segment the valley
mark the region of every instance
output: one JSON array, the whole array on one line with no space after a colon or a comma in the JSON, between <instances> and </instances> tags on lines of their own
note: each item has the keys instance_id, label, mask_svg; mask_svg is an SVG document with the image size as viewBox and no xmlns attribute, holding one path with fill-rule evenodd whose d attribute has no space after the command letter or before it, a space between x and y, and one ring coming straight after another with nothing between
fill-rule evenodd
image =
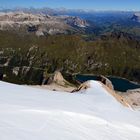
<instances>
[{"instance_id":1,"label":"valley","mask_svg":"<svg viewBox=\"0 0 140 140\"><path fill-rule=\"evenodd\" d=\"M101 75L110 76L108 75L123 77L136 82L140 82L140 39L139 32L135 34L133 28L138 28L139 24L131 19L133 17L133 13L128 12L124 13L119 12L117 13L95 13L97 12L91 14L87 13L89 16L93 16L93 21L89 20L89 19L84 12L78 13L69 12L61 14L58 11L56 16L53 12L49 15L42 11L42 13L36 13L29 11L10 11L1 13L0 14L0 72L3 76L4 80L9 82L21 84L42 84L42 80L52 74L57 70L61 71L65 78L68 78L68 80L73 81L72 78L75 73L80 74L90 74ZM119 22L121 26L116 26ZM67 16L63 14L68 14ZM111 16L113 17L111 21ZM134 26L132 28L129 26ZM128 28L132 31L126 29ZM102 19L102 23L100 22ZM110 19L110 23L108 22ZM124 23L124 19L126 22Z\"/></svg>"},{"instance_id":2,"label":"valley","mask_svg":"<svg viewBox=\"0 0 140 140\"><path fill-rule=\"evenodd\" d=\"M129 0L124 1L120 0L115 1L109 0L73 0L69 1L63 0L27 0L23 1L17 0L12 1L9 0L5 1L0 1L0 140L93 140L140 140L140 6L140 1L136 0L133 1Z\"/></svg>"},{"instance_id":3,"label":"valley","mask_svg":"<svg viewBox=\"0 0 140 140\"><path fill-rule=\"evenodd\" d=\"M86 41L87 37L80 35L56 35L45 37L38 37L35 35L21 35L13 32L1 31L0 36L0 50L1 56L0 54L1 73L6 75L4 79L7 81L17 83L40 84L40 80L43 78L44 72L46 76L57 70L60 70L64 76L68 74L72 75L73 73L85 74L83 73L93 74L112 75L126 78L133 81L139 82L140 78L140 50L139 45L140 47L140 41L136 39L132 39L125 35L124 36L117 34L106 35L102 37L92 41Z\"/></svg>"}]
</instances>

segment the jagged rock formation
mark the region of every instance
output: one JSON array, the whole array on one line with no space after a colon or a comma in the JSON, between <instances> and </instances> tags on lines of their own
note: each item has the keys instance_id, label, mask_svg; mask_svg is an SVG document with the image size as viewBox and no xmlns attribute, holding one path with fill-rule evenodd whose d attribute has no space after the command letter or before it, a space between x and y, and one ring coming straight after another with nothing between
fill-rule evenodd
<instances>
[{"instance_id":1,"label":"jagged rock formation","mask_svg":"<svg viewBox=\"0 0 140 140\"><path fill-rule=\"evenodd\" d=\"M56 72L47 79L44 79L48 81L45 83L49 85L52 84L57 84L63 86L72 85L67 81L65 80L61 73L62 72L56 71L54 71Z\"/></svg>"},{"instance_id":2,"label":"jagged rock formation","mask_svg":"<svg viewBox=\"0 0 140 140\"><path fill-rule=\"evenodd\" d=\"M10 12L6 13L0 13L0 30L24 30L28 32L34 32L39 36L49 34L65 34L69 31L72 31L77 30L78 27L83 28L88 26L87 22L77 17L63 16L53 16L42 14L35 14L20 12Z\"/></svg>"},{"instance_id":3,"label":"jagged rock formation","mask_svg":"<svg viewBox=\"0 0 140 140\"><path fill-rule=\"evenodd\" d=\"M140 13L135 13L131 19L134 21L139 22L140 22Z\"/></svg>"},{"instance_id":4,"label":"jagged rock formation","mask_svg":"<svg viewBox=\"0 0 140 140\"><path fill-rule=\"evenodd\" d=\"M102 75L100 77L99 75L99 80L110 89L113 90L114 90L114 88L112 82L106 77Z\"/></svg>"},{"instance_id":5,"label":"jagged rock formation","mask_svg":"<svg viewBox=\"0 0 140 140\"><path fill-rule=\"evenodd\" d=\"M69 92L69 93L75 89L76 87L76 86L70 83L66 80L64 78L62 74L60 73L62 72L57 71L56 70L54 74L49 76L44 73L44 78L42 82L42 85L37 87L47 89L51 90L56 91L58 91Z\"/></svg>"},{"instance_id":6,"label":"jagged rock formation","mask_svg":"<svg viewBox=\"0 0 140 140\"><path fill-rule=\"evenodd\" d=\"M73 90L72 93L80 91L85 90L89 88L90 88L90 82L88 81L86 82L85 82L79 86L79 87Z\"/></svg>"},{"instance_id":7,"label":"jagged rock formation","mask_svg":"<svg viewBox=\"0 0 140 140\"><path fill-rule=\"evenodd\" d=\"M86 21L81 19L78 17L69 17L68 15L65 19L66 23L72 26L81 27L83 28L89 26L89 25Z\"/></svg>"}]
</instances>

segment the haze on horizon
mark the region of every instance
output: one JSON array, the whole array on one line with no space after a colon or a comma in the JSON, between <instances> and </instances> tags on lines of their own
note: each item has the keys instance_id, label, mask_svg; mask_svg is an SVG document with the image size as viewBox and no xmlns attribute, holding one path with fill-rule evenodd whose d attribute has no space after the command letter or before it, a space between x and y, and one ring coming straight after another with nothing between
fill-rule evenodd
<instances>
[{"instance_id":1,"label":"haze on horizon","mask_svg":"<svg viewBox=\"0 0 140 140\"><path fill-rule=\"evenodd\" d=\"M140 0L105 0L23 0L13 0L15 1L7 0L0 0L0 8L6 9L9 8L11 8L9 9L18 7L27 8L31 8L29 7L38 8L48 7L53 8L59 8L74 9L92 10L97 10L101 11L108 10L127 11L140 11Z\"/></svg>"}]
</instances>

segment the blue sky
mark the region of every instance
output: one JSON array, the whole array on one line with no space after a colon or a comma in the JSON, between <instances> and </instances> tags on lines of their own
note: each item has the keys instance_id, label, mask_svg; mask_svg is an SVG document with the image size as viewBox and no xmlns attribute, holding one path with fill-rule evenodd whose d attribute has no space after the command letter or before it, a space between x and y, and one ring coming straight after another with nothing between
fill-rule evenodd
<instances>
[{"instance_id":1,"label":"blue sky","mask_svg":"<svg viewBox=\"0 0 140 140\"><path fill-rule=\"evenodd\" d=\"M59 8L64 7L62 8L73 9L84 9L101 10L135 10L140 11L140 0L0 0L0 7L3 8L23 7L33 7L37 8L44 7Z\"/></svg>"}]
</instances>

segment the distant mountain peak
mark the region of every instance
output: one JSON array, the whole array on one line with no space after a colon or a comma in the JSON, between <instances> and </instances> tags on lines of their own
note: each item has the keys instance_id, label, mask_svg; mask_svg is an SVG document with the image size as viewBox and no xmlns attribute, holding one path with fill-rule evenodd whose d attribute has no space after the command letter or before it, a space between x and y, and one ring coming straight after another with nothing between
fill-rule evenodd
<instances>
[{"instance_id":1,"label":"distant mountain peak","mask_svg":"<svg viewBox=\"0 0 140 140\"><path fill-rule=\"evenodd\" d=\"M139 22L140 22L140 13L135 13L131 19L134 21Z\"/></svg>"}]
</instances>

